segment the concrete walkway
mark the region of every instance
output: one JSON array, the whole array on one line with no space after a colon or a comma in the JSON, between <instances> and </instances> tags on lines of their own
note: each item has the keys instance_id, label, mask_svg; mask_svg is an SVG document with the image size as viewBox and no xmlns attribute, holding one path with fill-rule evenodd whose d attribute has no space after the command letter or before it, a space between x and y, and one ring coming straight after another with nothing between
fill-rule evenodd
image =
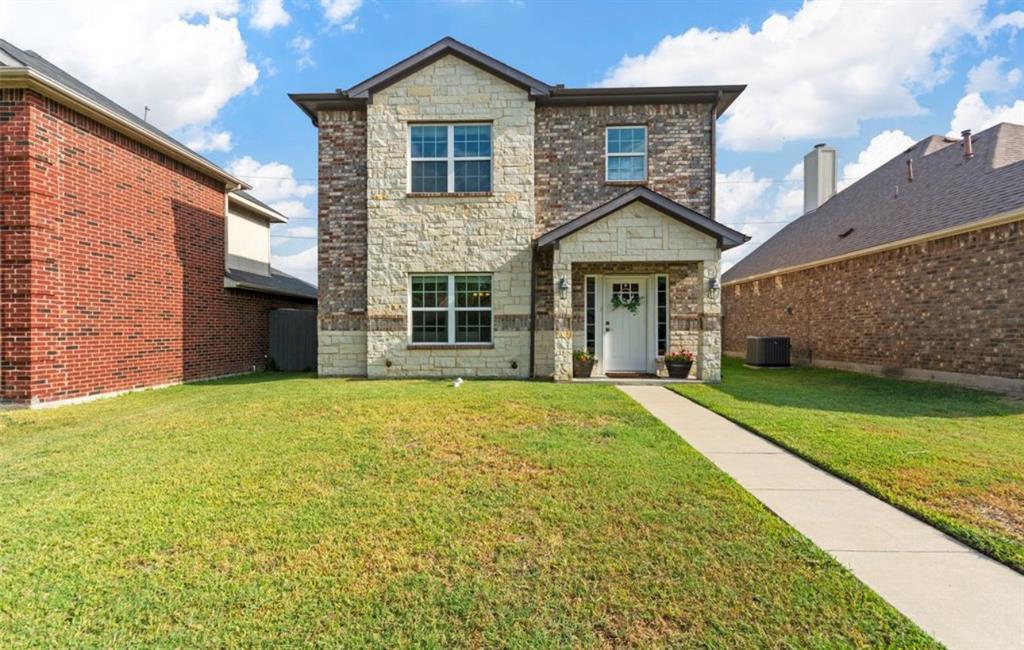
<instances>
[{"instance_id":1,"label":"concrete walkway","mask_svg":"<svg viewBox=\"0 0 1024 650\"><path fill-rule=\"evenodd\" d=\"M637 401L787 522L843 564L862 581L927 632L951 649L1024 650L1024 576L952 539L945 534L804 461L781 448L661 386L619 386L622 391Z\"/></svg>"}]
</instances>

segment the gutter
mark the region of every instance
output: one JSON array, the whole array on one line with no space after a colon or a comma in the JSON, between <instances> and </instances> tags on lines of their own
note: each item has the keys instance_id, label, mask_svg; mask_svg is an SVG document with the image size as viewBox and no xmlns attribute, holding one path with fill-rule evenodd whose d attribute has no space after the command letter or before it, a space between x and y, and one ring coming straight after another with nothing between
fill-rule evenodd
<instances>
[{"instance_id":1,"label":"gutter","mask_svg":"<svg viewBox=\"0 0 1024 650\"><path fill-rule=\"evenodd\" d=\"M723 282L721 286L726 287L804 270L913 245L1015 222L1024 219L1024 211L1017 207L1014 210L998 214L989 218L890 242L847 253L787 267L783 267L733 280Z\"/></svg>"},{"instance_id":2,"label":"gutter","mask_svg":"<svg viewBox=\"0 0 1024 650\"><path fill-rule=\"evenodd\" d=\"M0 88L25 88L39 93L88 117L114 129L185 165L223 182L227 192L251 188L251 186L185 147L172 141L169 137L162 137L138 126L120 115L73 90L27 67L0 68Z\"/></svg>"},{"instance_id":3,"label":"gutter","mask_svg":"<svg viewBox=\"0 0 1024 650\"><path fill-rule=\"evenodd\" d=\"M277 223L288 223L289 219L285 216L275 211L258 204L237 193L229 193L228 196L229 203L235 203L248 210L266 218L270 221Z\"/></svg>"},{"instance_id":4,"label":"gutter","mask_svg":"<svg viewBox=\"0 0 1024 650\"><path fill-rule=\"evenodd\" d=\"M226 277L224 279L224 288L246 290L260 293L304 300L314 303L318 301L317 297L312 297L308 295L293 292L278 290L273 290L263 286L246 282L242 282Z\"/></svg>"}]
</instances>

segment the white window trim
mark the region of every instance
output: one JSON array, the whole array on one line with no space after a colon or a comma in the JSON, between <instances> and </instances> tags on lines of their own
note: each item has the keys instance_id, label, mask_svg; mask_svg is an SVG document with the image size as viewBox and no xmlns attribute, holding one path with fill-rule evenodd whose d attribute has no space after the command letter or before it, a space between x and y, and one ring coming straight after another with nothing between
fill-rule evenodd
<instances>
[{"instance_id":1,"label":"white window trim","mask_svg":"<svg viewBox=\"0 0 1024 650\"><path fill-rule=\"evenodd\" d=\"M407 335L410 346L471 346L494 345L494 286L493 273L428 273L410 273L408 284L408 319ZM421 307L417 308L412 306L412 287L413 279L417 277L429 277L438 276L447 277L448 306L446 310L432 307ZM491 307L456 307L455 281L457 277L478 277L485 276L491 279ZM455 342L457 312L475 312L491 312L491 340L484 342ZM436 342L413 342L413 324L412 313L417 312L440 312L447 311L447 340Z\"/></svg>"},{"instance_id":2,"label":"white window trim","mask_svg":"<svg viewBox=\"0 0 1024 650\"><path fill-rule=\"evenodd\" d=\"M663 355L657 355L658 337L658 325L657 302L658 280L664 277L665 283L665 321L666 329L665 346L666 354L671 352L671 333L670 288L668 274L655 274L653 284L655 299L654 320L655 326L654 331L655 353L656 358L662 359Z\"/></svg>"},{"instance_id":3,"label":"white window trim","mask_svg":"<svg viewBox=\"0 0 1024 650\"><path fill-rule=\"evenodd\" d=\"M412 163L417 162L434 162L445 161L447 168L447 190L439 193L455 194L455 161L486 161L491 162L491 189L482 192L488 193L493 191L493 139L494 133L493 124L488 122L431 123L420 122L408 124L407 157L407 192L421 194L438 194L438 192L414 192L412 188ZM455 126L487 126L491 128L491 156L456 157L454 151L454 130ZM445 127L447 131L447 154L446 158L434 157L412 157L412 131L414 127L432 127ZM480 193L476 191L469 193Z\"/></svg>"},{"instance_id":4,"label":"white window trim","mask_svg":"<svg viewBox=\"0 0 1024 650\"><path fill-rule=\"evenodd\" d=\"M605 182L617 183L646 182L648 173L648 153L649 143L647 126L639 124L633 125L623 124L606 126L605 151L605 157L606 161L605 170ZM642 154L634 153L609 153L609 134L611 130L622 128L642 128L644 135L644 150ZM610 159L614 157L637 157L642 155L643 161L643 174L641 178L637 179L613 179L609 178L610 165L609 164Z\"/></svg>"}]
</instances>

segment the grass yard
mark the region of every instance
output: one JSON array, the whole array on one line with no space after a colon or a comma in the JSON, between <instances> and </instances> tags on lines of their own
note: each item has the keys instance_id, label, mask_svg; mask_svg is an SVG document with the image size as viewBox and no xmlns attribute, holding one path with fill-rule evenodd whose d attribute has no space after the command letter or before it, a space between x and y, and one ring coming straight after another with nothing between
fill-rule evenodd
<instances>
[{"instance_id":1,"label":"grass yard","mask_svg":"<svg viewBox=\"0 0 1024 650\"><path fill-rule=\"evenodd\" d=\"M932 524L1018 570L1024 572L1024 401L945 385L884 379L851 373L802 367L782 370L753 370L734 359L724 359L722 384L672 387L679 393L755 431Z\"/></svg>"},{"instance_id":2,"label":"grass yard","mask_svg":"<svg viewBox=\"0 0 1024 650\"><path fill-rule=\"evenodd\" d=\"M470 381L457 390L440 381L387 382L322 380L299 376L259 375L153 391L44 412L11 412L0 415L0 647L317 645L334 646L649 646L748 647L933 646L931 640L818 549L769 512L637 405L610 386Z\"/></svg>"}]
</instances>

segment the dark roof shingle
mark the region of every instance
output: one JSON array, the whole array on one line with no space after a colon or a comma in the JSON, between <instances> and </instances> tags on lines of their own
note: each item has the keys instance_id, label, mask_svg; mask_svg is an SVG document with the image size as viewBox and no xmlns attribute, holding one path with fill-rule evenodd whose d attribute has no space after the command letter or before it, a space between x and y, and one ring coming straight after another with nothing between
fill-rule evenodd
<instances>
[{"instance_id":1,"label":"dark roof shingle","mask_svg":"<svg viewBox=\"0 0 1024 650\"><path fill-rule=\"evenodd\" d=\"M974 158L965 159L960 142L937 136L927 137L831 198L818 208L793 221L723 274L723 282L731 282L807 264L967 224L1019 209L1024 210L1024 126L1002 123L972 136ZM907 181L907 159L913 162L913 181Z\"/></svg>"}]
</instances>

